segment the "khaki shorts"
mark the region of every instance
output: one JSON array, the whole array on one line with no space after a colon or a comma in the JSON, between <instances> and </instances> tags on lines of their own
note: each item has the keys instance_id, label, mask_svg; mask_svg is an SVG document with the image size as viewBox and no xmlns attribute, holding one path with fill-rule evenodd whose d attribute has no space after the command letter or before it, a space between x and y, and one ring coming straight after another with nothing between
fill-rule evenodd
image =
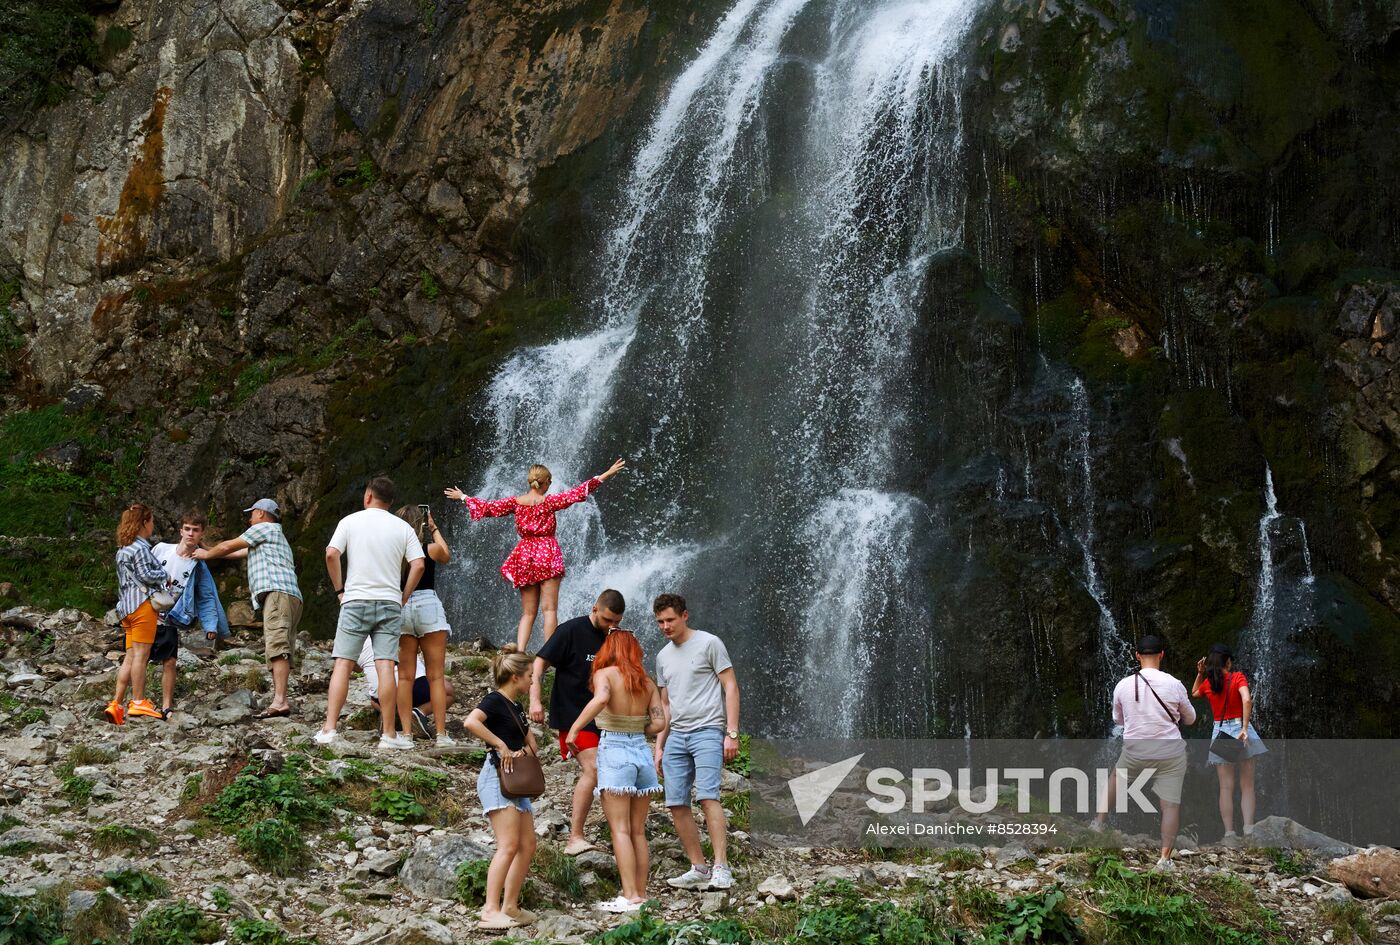
<instances>
[{"instance_id":1,"label":"khaki shorts","mask_svg":"<svg viewBox=\"0 0 1400 945\"><path fill-rule=\"evenodd\" d=\"M1182 753L1170 758L1159 759L1134 757L1127 749L1121 753L1115 764L1115 769L1125 769L1130 783L1144 770L1156 769L1150 782L1153 791L1161 801L1180 805L1185 775L1188 767L1186 754L1183 748Z\"/></svg>"},{"instance_id":2,"label":"khaki shorts","mask_svg":"<svg viewBox=\"0 0 1400 945\"><path fill-rule=\"evenodd\" d=\"M264 596L262 603L265 656L269 661L283 657L291 658L295 651L296 632L303 609L303 601L287 592L271 591Z\"/></svg>"}]
</instances>

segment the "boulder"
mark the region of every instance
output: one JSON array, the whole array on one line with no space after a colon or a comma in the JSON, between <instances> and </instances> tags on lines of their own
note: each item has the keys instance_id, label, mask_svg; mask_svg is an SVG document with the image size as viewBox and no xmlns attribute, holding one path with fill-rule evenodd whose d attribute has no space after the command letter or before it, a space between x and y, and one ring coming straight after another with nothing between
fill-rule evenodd
<instances>
[{"instance_id":1,"label":"boulder","mask_svg":"<svg viewBox=\"0 0 1400 945\"><path fill-rule=\"evenodd\" d=\"M780 874L774 874L765 879L757 888L756 892L761 896L771 895L780 900L793 900L797 899L797 893L792 883L787 877Z\"/></svg>"},{"instance_id":2,"label":"boulder","mask_svg":"<svg viewBox=\"0 0 1400 945\"><path fill-rule=\"evenodd\" d=\"M490 849L459 836L420 837L400 870L398 880L411 892L419 897L439 899L456 899L456 867L462 863L474 860L489 860L494 852Z\"/></svg>"},{"instance_id":3,"label":"boulder","mask_svg":"<svg viewBox=\"0 0 1400 945\"><path fill-rule=\"evenodd\" d=\"M1354 851L1356 847L1307 828L1288 818L1276 815L1268 817L1256 823L1252 832L1245 840L1252 847L1271 847L1312 850L1324 855L1334 857L1343 856Z\"/></svg>"},{"instance_id":4,"label":"boulder","mask_svg":"<svg viewBox=\"0 0 1400 945\"><path fill-rule=\"evenodd\" d=\"M1359 897L1400 899L1400 851L1390 847L1372 847L1353 854L1332 860L1328 866L1329 876L1343 884Z\"/></svg>"},{"instance_id":5,"label":"boulder","mask_svg":"<svg viewBox=\"0 0 1400 945\"><path fill-rule=\"evenodd\" d=\"M0 757L17 766L46 764L53 759L55 752L55 745L51 739L24 736L16 738L0 739Z\"/></svg>"},{"instance_id":6,"label":"boulder","mask_svg":"<svg viewBox=\"0 0 1400 945\"><path fill-rule=\"evenodd\" d=\"M590 923L572 915L559 913L543 915L535 924L532 931L537 940L555 943L582 943L587 941L587 937L594 935L600 930L600 926Z\"/></svg>"},{"instance_id":7,"label":"boulder","mask_svg":"<svg viewBox=\"0 0 1400 945\"><path fill-rule=\"evenodd\" d=\"M397 921L377 923L364 933L350 940L350 945L456 945L456 937L447 927L423 915L408 915Z\"/></svg>"},{"instance_id":8,"label":"boulder","mask_svg":"<svg viewBox=\"0 0 1400 945\"><path fill-rule=\"evenodd\" d=\"M240 689L227 695L216 703L205 715L206 722L211 725L220 726L235 724L252 717L253 695L250 690Z\"/></svg>"}]
</instances>

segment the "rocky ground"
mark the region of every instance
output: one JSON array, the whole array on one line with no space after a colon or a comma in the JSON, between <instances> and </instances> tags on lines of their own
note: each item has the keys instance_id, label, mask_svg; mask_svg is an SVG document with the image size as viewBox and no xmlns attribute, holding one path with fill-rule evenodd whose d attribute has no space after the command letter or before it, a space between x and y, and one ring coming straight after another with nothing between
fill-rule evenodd
<instances>
[{"instance_id":1,"label":"rocky ground","mask_svg":"<svg viewBox=\"0 0 1400 945\"><path fill-rule=\"evenodd\" d=\"M313 746L331 660L323 647L306 647L294 678L295 718L263 722L252 718L266 698L267 675L251 631L205 659L183 649L176 712L167 723L141 718L117 728L100 720L120 654L119 629L73 610L49 614L16 606L0 615L6 645L0 715L0 942L49 942L82 943L226 941L274 945L314 938L324 945L484 942L497 937L476 932L472 894L481 868L456 866L490 857L491 835L473 792L482 752L469 738L463 750L378 751L360 681L352 689L347 743L334 752ZM1385 849L1329 862L1316 850L1186 848L1172 877L1150 876L1147 838L1130 838L1123 852L1028 851L1023 847L897 851L772 850L756 847L747 836L747 783L727 772L725 802L733 823L737 886L728 893L673 893L660 880L685 866L661 807L652 817L654 918L640 921L593 912L589 903L615 893L613 861L605 851L568 859L561 851L573 771L543 736L550 793L536 804L540 847L527 894L540 922L506 937L556 942L631 942L768 940L815 941L1065 941L1400 942L1400 908L1383 898L1400 896L1400 857ZM459 734L461 716L487 688L485 643L453 645L447 668L460 696L448 726ZM605 824L597 814L591 827L601 851L607 849ZM1039 931L1019 940L1013 934L1043 912Z\"/></svg>"}]
</instances>

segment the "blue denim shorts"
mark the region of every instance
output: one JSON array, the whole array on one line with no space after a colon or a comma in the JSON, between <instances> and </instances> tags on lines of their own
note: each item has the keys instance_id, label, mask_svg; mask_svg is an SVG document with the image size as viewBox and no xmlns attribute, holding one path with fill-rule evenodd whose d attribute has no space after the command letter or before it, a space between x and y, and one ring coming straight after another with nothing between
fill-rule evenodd
<instances>
[{"instance_id":1,"label":"blue denim shorts","mask_svg":"<svg viewBox=\"0 0 1400 945\"><path fill-rule=\"evenodd\" d=\"M508 798L501 792L500 779L495 766L489 757L483 764L477 782L477 792L485 813L489 814L494 811L513 806L522 813L533 814L533 808L529 798Z\"/></svg>"},{"instance_id":2,"label":"blue denim shorts","mask_svg":"<svg viewBox=\"0 0 1400 945\"><path fill-rule=\"evenodd\" d=\"M401 635L409 635L420 638L435 632L450 632L450 625L447 619L443 605L433 589L414 591L403 611Z\"/></svg>"},{"instance_id":3,"label":"blue denim shorts","mask_svg":"<svg viewBox=\"0 0 1400 945\"><path fill-rule=\"evenodd\" d=\"M1267 748L1251 723L1249 727L1249 738L1246 744L1245 760L1251 759L1268 752ZM1241 718L1222 721L1216 721L1213 726L1212 739L1223 733L1228 736L1237 738L1241 730ZM1208 753L1207 762L1211 765L1218 765L1231 763L1213 753Z\"/></svg>"},{"instance_id":4,"label":"blue denim shorts","mask_svg":"<svg viewBox=\"0 0 1400 945\"><path fill-rule=\"evenodd\" d=\"M595 796L604 792L633 795L647 795L662 792L654 765L653 754L644 734L602 731L596 758L598 783L594 791Z\"/></svg>"},{"instance_id":5,"label":"blue denim shorts","mask_svg":"<svg viewBox=\"0 0 1400 945\"><path fill-rule=\"evenodd\" d=\"M671 731L665 742L662 761L662 768L665 781L665 804L669 807L690 806L693 788L696 801L719 800L723 759L724 731L717 728L707 728L689 732Z\"/></svg>"}]
</instances>

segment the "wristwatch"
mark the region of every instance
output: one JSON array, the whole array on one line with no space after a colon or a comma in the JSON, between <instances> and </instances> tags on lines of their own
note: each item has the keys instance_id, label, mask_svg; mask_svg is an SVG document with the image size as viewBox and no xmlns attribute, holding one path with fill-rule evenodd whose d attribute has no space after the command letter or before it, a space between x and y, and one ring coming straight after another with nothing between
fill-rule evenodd
<instances>
[{"instance_id":1,"label":"wristwatch","mask_svg":"<svg viewBox=\"0 0 1400 945\"><path fill-rule=\"evenodd\" d=\"M725 734L728 738L738 739L740 734L738 730L727 730Z\"/></svg>"}]
</instances>

